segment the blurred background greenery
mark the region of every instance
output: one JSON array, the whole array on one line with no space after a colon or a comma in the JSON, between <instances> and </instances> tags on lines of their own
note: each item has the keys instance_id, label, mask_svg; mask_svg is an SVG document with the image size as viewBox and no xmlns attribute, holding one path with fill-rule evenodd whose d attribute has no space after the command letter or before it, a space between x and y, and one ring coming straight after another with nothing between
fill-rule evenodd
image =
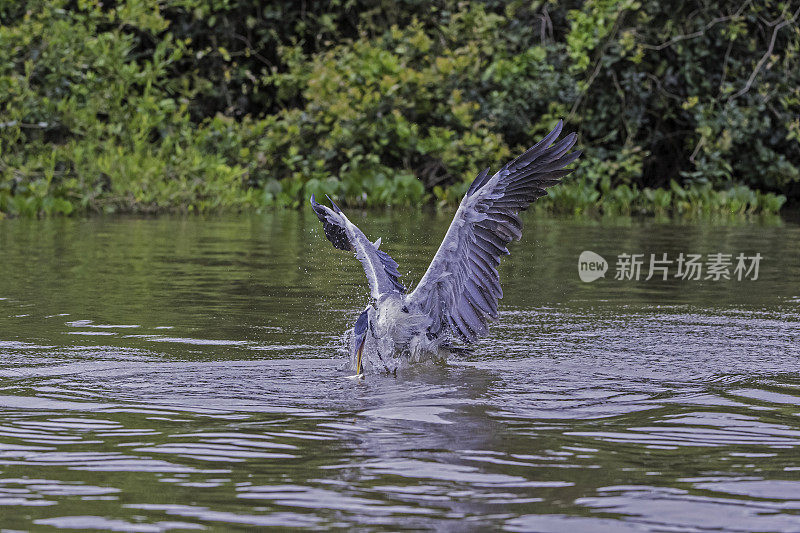
<instances>
[{"instance_id":1,"label":"blurred background greenery","mask_svg":"<svg viewBox=\"0 0 800 533\"><path fill-rule=\"evenodd\" d=\"M580 133L579 145L585 150L577 171L537 204L539 209L565 213L728 213L775 212L800 199L800 9L796 2L619 0L504 2L403 0L397 1L117 0L0 0L0 216L84 213L243 210L272 206L298 207L312 193L332 195L347 205L455 205L479 169L497 167L532 144L561 118Z\"/></svg>"}]
</instances>

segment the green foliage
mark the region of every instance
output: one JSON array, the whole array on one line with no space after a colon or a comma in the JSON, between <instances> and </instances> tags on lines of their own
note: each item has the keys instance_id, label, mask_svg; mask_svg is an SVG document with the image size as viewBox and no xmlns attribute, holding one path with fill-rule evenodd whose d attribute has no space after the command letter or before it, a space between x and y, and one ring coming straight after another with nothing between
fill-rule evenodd
<instances>
[{"instance_id":1,"label":"green foliage","mask_svg":"<svg viewBox=\"0 0 800 533\"><path fill-rule=\"evenodd\" d=\"M589 68L592 61L591 53L600 46L609 44L608 37L616 28L625 12L639 8L641 4L633 0L587 0L580 9L570 10L567 16L571 23L569 32L566 37L569 57L572 61L571 68L572 72L582 72Z\"/></svg>"},{"instance_id":2,"label":"green foliage","mask_svg":"<svg viewBox=\"0 0 800 533\"><path fill-rule=\"evenodd\" d=\"M734 182L743 182L752 187L797 196L800 177L800 149L797 114L800 109L800 32L798 26L800 11L789 3L770 2L754 3L727 1L710 4L687 2L665 4L653 1L607 1L585 2L578 11L569 12L573 22L568 39L574 69L580 67L581 94L571 110L580 119L583 136L600 140L604 148L618 153L627 148L639 148L645 157L636 182L649 187L666 187L673 178L685 184L711 183L716 189L729 188Z\"/></svg>"},{"instance_id":3,"label":"green foliage","mask_svg":"<svg viewBox=\"0 0 800 533\"><path fill-rule=\"evenodd\" d=\"M177 209L202 211L224 207L242 207L253 203L254 194L241 188L243 169L227 163L221 155L203 150L200 141L207 132L191 123L186 107L190 93L175 99L181 81L167 76L171 64L185 52L183 46L166 33L147 57L139 58L132 51L137 47L133 36L119 29L134 24L140 31L161 32L169 25L147 1L122 3L117 10L102 11L99 3L81 2L82 8L66 10L67 2L50 2L26 13L12 25L4 25L0 30L0 57L3 118L0 133L0 210L23 215L71 213L74 209L96 211Z\"/></svg>"},{"instance_id":4,"label":"green foliage","mask_svg":"<svg viewBox=\"0 0 800 533\"><path fill-rule=\"evenodd\" d=\"M463 17L454 17L452 26L444 29L463 45L457 49L443 49L434 45L419 25L413 24L402 30L395 27L376 40L361 39L306 59L297 48L286 52L290 58L288 73L274 77L286 99L294 99L300 93L305 104L302 110L290 109L279 112L256 146L257 152L272 163L270 177L307 181L305 194L321 188L344 199L347 203L373 205L420 203L426 191L439 184L467 180L477 173L480 166L509 157L510 151L489 121L478 115L479 104L463 96L469 81L478 71L482 61L490 64L493 51L482 45L487 33L494 31L494 18L480 10L463 15L476 30L467 38L462 38Z\"/></svg>"},{"instance_id":5,"label":"green foliage","mask_svg":"<svg viewBox=\"0 0 800 533\"><path fill-rule=\"evenodd\" d=\"M352 206L457 204L474 175L487 166L496 167L523 150L561 118L578 131L585 153L574 176L550 192L540 208L569 213L598 212L628 214L777 212L786 201L800 198L800 11L783 2L664 3L653 0L591 0L584 2L472 2L404 0L400 2L349 0L262 3L251 0L122 0L112 3L95 0L0 2L0 213L34 216L88 212L248 209L270 206L299 207L311 193L331 195Z\"/></svg>"},{"instance_id":6,"label":"green foliage","mask_svg":"<svg viewBox=\"0 0 800 533\"><path fill-rule=\"evenodd\" d=\"M682 186L672 180L670 188L640 189L636 186L621 185L601 192L584 179L568 180L558 187L550 189L548 195L535 204L538 209L560 214L575 215L591 214L618 215L642 215L698 217L725 215L777 214L786 201L786 196L756 191L745 185L734 185L728 189L716 190L709 184Z\"/></svg>"}]
</instances>

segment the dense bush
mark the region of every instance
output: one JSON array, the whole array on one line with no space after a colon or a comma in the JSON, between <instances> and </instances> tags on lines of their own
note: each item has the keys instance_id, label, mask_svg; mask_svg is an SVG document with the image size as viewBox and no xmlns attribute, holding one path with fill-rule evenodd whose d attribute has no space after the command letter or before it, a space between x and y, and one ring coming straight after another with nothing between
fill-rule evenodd
<instances>
[{"instance_id":1,"label":"dense bush","mask_svg":"<svg viewBox=\"0 0 800 533\"><path fill-rule=\"evenodd\" d=\"M591 0L584 2L370 2L354 0L262 3L251 0L32 1L0 4L0 212L31 215L80 211L129 211L243 209L269 205L296 206L311 193L327 193L358 205L455 204L478 170L499 164L528 146L562 117L578 131L585 154L576 173L543 202L543 208L566 212L736 212L777 211L786 198L800 198L800 8L789 2L664 3L645 0Z\"/></svg>"}]
</instances>

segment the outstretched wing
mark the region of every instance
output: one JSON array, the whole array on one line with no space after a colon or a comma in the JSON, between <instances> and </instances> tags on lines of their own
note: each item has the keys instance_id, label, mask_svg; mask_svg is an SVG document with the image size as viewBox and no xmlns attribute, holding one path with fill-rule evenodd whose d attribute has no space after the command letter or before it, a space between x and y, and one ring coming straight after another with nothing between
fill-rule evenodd
<instances>
[{"instance_id":1,"label":"outstretched wing","mask_svg":"<svg viewBox=\"0 0 800 533\"><path fill-rule=\"evenodd\" d=\"M406 290L399 280L398 264L386 253L379 250L380 238L374 244L368 240L361 230L351 223L338 206L330 199L333 209L317 203L312 194L311 204L314 211L322 223L327 238L333 243L335 247L342 250L353 251L364 268L370 288L371 297L378 300L381 295L388 292L396 292L404 294Z\"/></svg>"},{"instance_id":2,"label":"outstretched wing","mask_svg":"<svg viewBox=\"0 0 800 533\"><path fill-rule=\"evenodd\" d=\"M511 240L520 240L522 225L517 214L535 200L547 194L545 188L556 184L574 169L563 168L579 157L580 151L569 152L577 139L574 133L553 144L561 132L563 124L560 120L555 128L541 141L489 178L489 168L480 173L469 188L457 211L445 237L424 276L406 301L418 306L434 320L428 332L435 335L448 326L452 332L466 342L472 342L486 333L489 320L497 317L497 304L502 295L497 269L501 256L509 254L506 246Z\"/></svg>"}]
</instances>

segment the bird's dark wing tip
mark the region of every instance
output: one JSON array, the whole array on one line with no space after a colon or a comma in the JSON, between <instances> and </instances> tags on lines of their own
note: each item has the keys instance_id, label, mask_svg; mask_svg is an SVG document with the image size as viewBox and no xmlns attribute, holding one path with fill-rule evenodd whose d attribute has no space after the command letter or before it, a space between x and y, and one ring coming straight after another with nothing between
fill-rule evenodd
<instances>
[{"instance_id":1,"label":"bird's dark wing tip","mask_svg":"<svg viewBox=\"0 0 800 533\"><path fill-rule=\"evenodd\" d=\"M329 213L332 217L334 214L330 209L316 202L313 193L311 199L312 208L320 221L322 222L324 231L326 236L336 248L348 251L353 249L347 235L346 229L334 219L329 218Z\"/></svg>"},{"instance_id":2,"label":"bird's dark wing tip","mask_svg":"<svg viewBox=\"0 0 800 533\"><path fill-rule=\"evenodd\" d=\"M477 176L470 186L467 192L467 196L471 196L473 194L483 186L489 178L490 167L487 167Z\"/></svg>"},{"instance_id":3,"label":"bird's dark wing tip","mask_svg":"<svg viewBox=\"0 0 800 533\"><path fill-rule=\"evenodd\" d=\"M329 195L326 194L326 197L329 201L333 207L334 212L339 213L341 213L342 212L338 205L331 199Z\"/></svg>"}]
</instances>

